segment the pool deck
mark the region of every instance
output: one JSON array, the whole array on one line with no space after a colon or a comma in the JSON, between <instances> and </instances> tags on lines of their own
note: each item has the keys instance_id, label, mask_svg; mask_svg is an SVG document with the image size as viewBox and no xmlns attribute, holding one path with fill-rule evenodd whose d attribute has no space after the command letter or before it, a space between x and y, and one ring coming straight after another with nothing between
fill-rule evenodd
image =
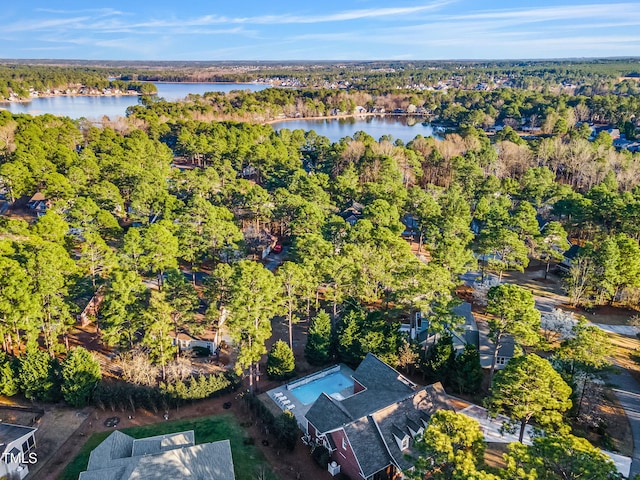
<instances>
[{"instance_id":1,"label":"pool deck","mask_svg":"<svg viewBox=\"0 0 640 480\"><path fill-rule=\"evenodd\" d=\"M316 372L306 376L292 380L288 383L268 391L267 394L270 399L281 411L290 410L294 415L299 424L306 428L307 422L305 416L308 411L314 403L305 405L295 396L289 388L290 384L297 384L304 379L313 379L313 377L321 378L332 373L332 366L330 368ZM348 378L352 378L354 371L345 365L339 364L339 371ZM352 386L337 392L345 398L353 394L353 386Z\"/></svg>"}]
</instances>

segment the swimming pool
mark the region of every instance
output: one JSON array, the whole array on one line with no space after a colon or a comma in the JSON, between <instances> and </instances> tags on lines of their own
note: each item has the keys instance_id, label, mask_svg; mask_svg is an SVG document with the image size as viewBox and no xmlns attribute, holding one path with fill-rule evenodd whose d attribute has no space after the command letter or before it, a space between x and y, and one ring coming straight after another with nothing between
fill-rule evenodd
<instances>
[{"instance_id":1,"label":"swimming pool","mask_svg":"<svg viewBox=\"0 0 640 480\"><path fill-rule=\"evenodd\" d=\"M352 388L354 384L353 380L342 373L338 371L319 378L294 388L290 391L302 404L307 405L312 403L323 393L330 395L335 394L347 388Z\"/></svg>"}]
</instances>

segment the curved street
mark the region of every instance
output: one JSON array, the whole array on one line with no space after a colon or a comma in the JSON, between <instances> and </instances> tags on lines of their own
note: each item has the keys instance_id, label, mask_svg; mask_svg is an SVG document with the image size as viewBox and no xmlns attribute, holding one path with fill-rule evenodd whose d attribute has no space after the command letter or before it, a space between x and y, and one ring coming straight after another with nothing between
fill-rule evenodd
<instances>
[{"instance_id":1,"label":"curved street","mask_svg":"<svg viewBox=\"0 0 640 480\"><path fill-rule=\"evenodd\" d=\"M617 366L616 372L608 376L609 381L613 385L612 389L624 410L631 428L633 440L633 454L629 478L632 479L640 473L640 385L627 369ZM533 291L537 308L543 314L551 311L567 301L567 297L560 294L552 288L547 288L536 282L531 282L530 278L522 280L523 274L517 274L518 278L510 279L513 274L509 272L503 281L512 281L528 287ZM633 337L640 332L640 326L614 325L590 322L607 332ZM469 272L461 277L467 285L473 286L474 281L480 277L480 272Z\"/></svg>"}]
</instances>

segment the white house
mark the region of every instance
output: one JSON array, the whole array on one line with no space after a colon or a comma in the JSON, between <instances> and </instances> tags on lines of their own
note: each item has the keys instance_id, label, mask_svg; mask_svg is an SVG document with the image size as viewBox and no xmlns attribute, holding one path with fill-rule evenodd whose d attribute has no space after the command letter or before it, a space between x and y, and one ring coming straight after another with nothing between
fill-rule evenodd
<instances>
[{"instance_id":1,"label":"white house","mask_svg":"<svg viewBox=\"0 0 640 480\"><path fill-rule=\"evenodd\" d=\"M212 338L197 338L187 334L183 332L179 332L177 336L173 332L168 334L173 340L173 345L177 345L180 351L189 350L193 349L195 347L200 347L208 349L213 355L217 346L217 342Z\"/></svg>"},{"instance_id":2,"label":"white house","mask_svg":"<svg viewBox=\"0 0 640 480\"><path fill-rule=\"evenodd\" d=\"M21 480L29 473L28 465L37 462L37 457L34 450L35 446L35 433L37 428L9 424L0 422L0 478L6 478L10 480L16 479Z\"/></svg>"}]
</instances>

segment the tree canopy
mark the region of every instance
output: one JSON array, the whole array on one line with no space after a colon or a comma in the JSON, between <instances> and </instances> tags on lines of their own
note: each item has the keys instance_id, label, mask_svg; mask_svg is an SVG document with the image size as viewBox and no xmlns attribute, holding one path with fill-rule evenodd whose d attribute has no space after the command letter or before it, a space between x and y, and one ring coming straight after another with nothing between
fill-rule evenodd
<instances>
[{"instance_id":1,"label":"tree canopy","mask_svg":"<svg viewBox=\"0 0 640 480\"><path fill-rule=\"evenodd\" d=\"M555 371L548 361L534 354L529 354L511 359L504 369L496 373L491 388L491 394L487 401L490 412L494 415L505 414L510 418L513 424L519 425L519 438L522 443L526 427L531 421L535 421L537 425L544 427L562 428L563 422L563 414L572 407L572 403L570 399L572 391L562 378L559 373Z\"/></svg>"}]
</instances>

